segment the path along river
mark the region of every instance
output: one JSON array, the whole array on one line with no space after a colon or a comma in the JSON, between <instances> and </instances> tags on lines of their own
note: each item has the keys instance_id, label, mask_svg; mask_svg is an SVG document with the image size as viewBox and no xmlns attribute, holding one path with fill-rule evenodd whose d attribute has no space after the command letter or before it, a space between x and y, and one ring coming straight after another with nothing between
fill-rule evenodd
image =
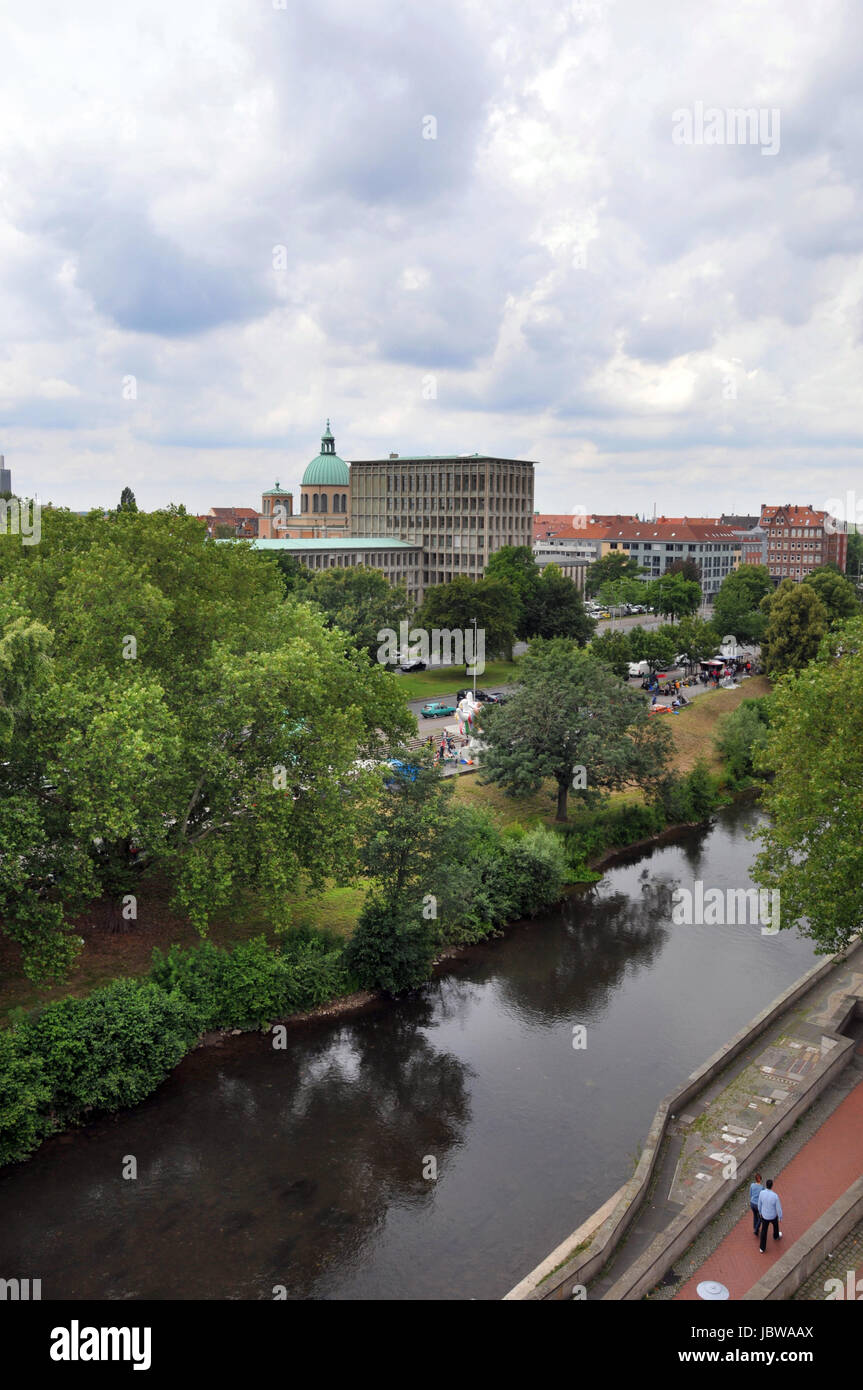
<instances>
[{"instance_id":1,"label":"path along river","mask_svg":"<svg viewBox=\"0 0 863 1390\"><path fill-rule=\"evenodd\" d=\"M138 1107L47 1143L30 1161L0 1174L0 1273L42 1279L42 1298L270 1299L280 1284L291 1298L499 1298L628 1178L659 1099L808 968L815 959L810 943L793 934L763 935L758 925L674 926L668 899L674 886L748 887L757 811L741 804L722 811L714 824L618 862L596 886L573 893L559 909L453 961L418 997L373 1005L354 1015L291 1026L286 1050L275 1050L266 1034L244 1035L192 1053L150 1099ZM587 1025L586 1049L573 1049L573 1025ZM137 1158L137 1180L121 1177L128 1155Z\"/></svg>"}]
</instances>

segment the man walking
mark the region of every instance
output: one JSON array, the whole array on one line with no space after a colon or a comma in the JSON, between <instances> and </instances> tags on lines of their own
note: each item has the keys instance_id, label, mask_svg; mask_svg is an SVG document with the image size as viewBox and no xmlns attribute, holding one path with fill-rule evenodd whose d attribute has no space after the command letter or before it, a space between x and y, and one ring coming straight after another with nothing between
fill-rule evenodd
<instances>
[{"instance_id":1,"label":"man walking","mask_svg":"<svg viewBox=\"0 0 863 1390\"><path fill-rule=\"evenodd\" d=\"M759 1234L761 1221L758 1202L761 1193L763 1189L762 1180L762 1176L760 1172L756 1172L754 1180L751 1184L749 1193L750 1207L753 1218L753 1232L757 1237Z\"/></svg>"},{"instance_id":2,"label":"man walking","mask_svg":"<svg viewBox=\"0 0 863 1390\"><path fill-rule=\"evenodd\" d=\"M779 1222L783 1215L781 1203L778 1194L773 1191L773 1179L768 1179L765 1187L759 1195L758 1206L761 1219L760 1252L765 1253L768 1227L772 1221L774 1241L781 1238L781 1233L779 1229Z\"/></svg>"}]
</instances>

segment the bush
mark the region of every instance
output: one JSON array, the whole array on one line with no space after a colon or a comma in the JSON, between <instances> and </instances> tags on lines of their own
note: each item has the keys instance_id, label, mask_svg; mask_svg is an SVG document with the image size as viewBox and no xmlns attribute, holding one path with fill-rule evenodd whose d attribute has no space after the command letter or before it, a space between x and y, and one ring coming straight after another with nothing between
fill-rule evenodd
<instances>
[{"instance_id":1,"label":"bush","mask_svg":"<svg viewBox=\"0 0 863 1390\"><path fill-rule=\"evenodd\" d=\"M690 823L703 820L723 802L719 790L719 779L711 773L703 762L699 760L687 776L671 773L662 779L658 787L659 796L669 825Z\"/></svg>"},{"instance_id":2,"label":"bush","mask_svg":"<svg viewBox=\"0 0 863 1390\"><path fill-rule=\"evenodd\" d=\"M345 963L362 988L383 991L395 995L417 988L428 979L435 952L435 934L427 921L419 916L419 907L413 912L382 901L372 895L364 903L356 929L345 949Z\"/></svg>"},{"instance_id":3,"label":"bush","mask_svg":"<svg viewBox=\"0 0 863 1390\"><path fill-rule=\"evenodd\" d=\"M496 920L503 921L525 916L533 916L557 902L567 879L567 859L565 849L556 833L538 825L530 831L503 837L498 855L488 871L487 884L490 906Z\"/></svg>"},{"instance_id":4,"label":"bush","mask_svg":"<svg viewBox=\"0 0 863 1390\"><path fill-rule=\"evenodd\" d=\"M19 1029L0 1030L0 1165L22 1159L36 1148L50 1127L47 1110L50 1099L50 1088L44 1074L41 1058L21 1053Z\"/></svg>"},{"instance_id":5,"label":"bush","mask_svg":"<svg viewBox=\"0 0 863 1390\"><path fill-rule=\"evenodd\" d=\"M67 998L47 1006L36 1020L14 1031L20 1052L38 1060L50 1097L51 1119L71 1123L90 1110L110 1111L135 1104L151 1093L180 1061L196 1033L195 1023L185 999L179 994L167 993L148 980L120 979L82 999Z\"/></svg>"},{"instance_id":6,"label":"bush","mask_svg":"<svg viewBox=\"0 0 863 1390\"><path fill-rule=\"evenodd\" d=\"M735 709L721 718L715 740L715 744L724 762L731 785L746 785L756 771L757 751L766 744L769 725L768 696L745 700Z\"/></svg>"},{"instance_id":7,"label":"bush","mask_svg":"<svg viewBox=\"0 0 863 1390\"><path fill-rule=\"evenodd\" d=\"M270 947L264 937L254 938L227 951L207 942L192 948L172 947L166 955L154 949L151 977L163 990L179 992L186 1000L197 1029L259 1027L277 1017L309 1009L345 991L349 984L340 951L313 933L306 931L286 937L280 946Z\"/></svg>"}]
</instances>

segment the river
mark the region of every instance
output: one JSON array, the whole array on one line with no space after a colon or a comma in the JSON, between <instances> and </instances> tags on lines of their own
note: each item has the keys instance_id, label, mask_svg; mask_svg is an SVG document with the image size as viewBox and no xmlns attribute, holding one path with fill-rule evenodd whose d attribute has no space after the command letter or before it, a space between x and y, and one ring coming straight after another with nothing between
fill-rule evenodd
<instances>
[{"instance_id":1,"label":"river","mask_svg":"<svg viewBox=\"0 0 863 1390\"><path fill-rule=\"evenodd\" d=\"M745 888L755 848L746 836L760 816L751 805L723 809L712 825L617 862L596 886L573 892L560 908L458 958L415 998L375 1004L352 1015L290 1026L287 1050L275 1050L266 1034L243 1035L197 1051L141 1106L48 1141L32 1159L0 1174L0 1273L42 1279L42 1298L272 1299L277 1287L294 1299L498 1299L629 1177L659 1100L814 962L812 943L789 933L763 936L758 926L674 926L667 897L673 884ZM573 1048L573 1025L586 1025L586 1048ZM137 1179L122 1177L129 1156L137 1161Z\"/></svg>"}]
</instances>

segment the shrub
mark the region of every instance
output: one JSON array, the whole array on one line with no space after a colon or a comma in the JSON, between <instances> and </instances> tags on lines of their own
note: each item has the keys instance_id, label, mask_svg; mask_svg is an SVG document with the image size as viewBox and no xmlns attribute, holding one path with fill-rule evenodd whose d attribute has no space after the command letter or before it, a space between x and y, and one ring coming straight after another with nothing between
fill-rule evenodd
<instances>
[{"instance_id":1,"label":"shrub","mask_svg":"<svg viewBox=\"0 0 863 1390\"><path fill-rule=\"evenodd\" d=\"M420 986L429 976L435 952L435 935L428 922L420 917L418 907L413 912L382 901L371 894L363 906L356 929L345 949L345 963L362 988L380 990L395 995Z\"/></svg>"},{"instance_id":2,"label":"shrub","mask_svg":"<svg viewBox=\"0 0 863 1390\"><path fill-rule=\"evenodd\" d=\"M49 1093L51 1116L67 1123L80 1118L88 1109L109 1111L135 1104L153 1091L182 1058L195 1034L195 1023L184 997L175 993L167 993L148 980L120 979L82 999L67 998L47 1006L36 1020L14 1031L21 1051L39 1060Z\"/></svg>"},{"instance_id":3,"label":"shrub","mask_svg":"<svg viewBox=\"0 0 863 1390\"><path fill-rule=\"evenodd\" d=\"M528 915L532 916L554 904L560 897L567 875L567 859L565 850L558 835L541 825L519 835L502 838L500 851L489 872L487 881L491 907L496 919L502 921Z\"/></svg>"},{"instance_id":4,"label":"shrub","mask_svg":"<svg viewBox=\"0 0 863 1390\"><path fill-rule=\"evenodd\" d=\"M19 1029L0 1030L0 1165L22 1159L35 1149L50 1127L47 1111L50 1095L50 1089L39 1057L22 1053Z\"/></svg>"},{"instance_id":5,"label":"shrub","mask_svg":"<svg viewBox=\"0 0 863 1390\"><path fill-rule=\"evenodd\" d=\"M736 709L722 717L714 741L724 762L729 779L734 786L747 783L756 771L757 751L766 744L769 725L769 709L767 697L744 700Z\"/></svg>"}]
</instances>

